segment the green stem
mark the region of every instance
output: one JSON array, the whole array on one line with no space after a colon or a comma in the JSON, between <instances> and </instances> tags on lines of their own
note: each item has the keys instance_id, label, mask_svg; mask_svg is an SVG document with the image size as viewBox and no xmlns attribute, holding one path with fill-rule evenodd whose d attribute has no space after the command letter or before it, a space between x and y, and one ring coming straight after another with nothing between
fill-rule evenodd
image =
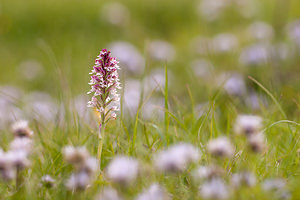
<instances>
[{"instance_id":1,"label":"green stem","mask_svg":"<svg viewBox=\"0 0 300 200\"><path fill-rule=\"evenodd\" d=\"M101 116L101 123L99 127L98 144L97 155L97 159L99 163L99 168L101 172L101 159L102 155L103 141L105 133L105 116L104 112Z\"/></svg>"},{"instance_id":2,"label":"green stem","mask_svg":"<svg viewBox=\"0 0 300 200\"><path fill-rule=\"evenodd\" d=\"M16 172L16 187L18 191L21 187L23 182L23 178L21 173L21 169L20 171L19 167L17 167Z\"/></svg>"}]
</instances>

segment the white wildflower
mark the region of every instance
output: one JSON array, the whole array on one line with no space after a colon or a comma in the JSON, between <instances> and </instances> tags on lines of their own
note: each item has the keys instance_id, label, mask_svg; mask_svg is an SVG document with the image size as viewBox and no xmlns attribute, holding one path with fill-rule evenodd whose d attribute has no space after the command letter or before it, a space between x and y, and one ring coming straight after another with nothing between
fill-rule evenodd
<instances>
[{"instance_id":1,"label":"white wildflower","mask_svg":"<svg viewBox=\"0 0 300 200\"><path fill-rule=\"evenodd\" d=\"M200 156L200 152L195 147L190 144L185 143L181 143L172 146L168 149L160 152L154 157L154 162L155 166L159 171L164 172L174 172L183 171L187 168L190 163L196 162L199 160Z\"/></svg>"},{"instance_id":2,"label":"white wildflower","mask_svg":"<svg viewBox=\"0 0 300 200\"><path fill-rule=\"evenodd\" d=\"M248 137L248 143L252 151L257 152L261 152L265 149L266 145L266 143L265 138L263 133L257 133L259 134L250 135L252 136Z\"/></svg>"},{"instance_id":3,"label":"white wildflower","mask_svg":"<svg viewBox=\"0 0 300 200\"><path fill-rule=\"evenodd\" d=\"M234 127L235 134L236 133L240 135L243 134L247 136L254 135L252 134L257 134L262 128L262 118L258 116L252 115L239 115L236 120Z\"/></svg>"},{"instance_id":4,"label":"white wildflower","mask_svg":"<svg viewBox=\"0 0 300 200\"><path fill-rule=\"evenodd\" d=\"M90 184L91 180L91 176L90 176L85 172L81 172L77 173L73 173L67 181L66 183L66 187L70 190L74 191L75 190L83 190Z\"/></svg>"},{"instance_id":5,"label":"white wildflower","mask_svg":"<svg viewBox=\"0 0 300 200\"><path fill-rule=\"evenodd\" d=\"M12 132L14 133L15 137L31 137L33 135L33 131L29 128L28 123L28 121L22 120L20 121L18 121L13 124L12 123L11 129L12 127Z\"/></svg>"},{"instance_id":6,"label":"white wildflower","mask_svg":"<svg viewBox=\"0 0 300 200\"><path fill-rule=\"evenodd\" d=\"M55 184L55 179L53 179L50 175L46 174L48 175L44 175L41 179L41 181L42 185L48 188L50 188L54 186Z\"/></svg>"},{"instance_id":7,"label":"white wildflower","mask_svg":"<svg viewBox=\"0 0 300 200\"><path fill-rule=\"evenodd\" d=\"M216 156L225 157L232 157L234 153L235 150L233 146L229 140L229 139L223 136L221 137L219 137L210 141L209 142L207 146L208 151L212 154Z\"/></svg>"},{"instance_id":8,"label":"white wildflower","mask_svg":"<svg viewBox=\"0 0 300 200\"><path fill-rule=\"evenodd\" d=\"M193 171L193 177L197 180L205 179L209 179L216 178L220 176L224 173L222 168L221 168L217 166L213 165L211 166L201 166L197 168L197 169Z\"/></svg>"},{"instance_id":9,"label":"white wildflower","mask_svg":"<svg viewBox=\"0 0 300 200\"><path fill-rule=\"evenodd\" d=\"M148 52L149 50L150 57L156 60L163 61L171 61L174 59L175 55L175 50L173 46L169 43L165 41L161 40L153 40L155 41L151 41L148 47Z\"/></svg>"},{"instance_id":10,"label":"white wildflower","mask_svg":"<svg viewBox=\"0 0 300 200\"><path fill-rule=\"evenodd\" d=\"M66 146L65 148L64 146L63 153L64 157L67 162L75 166L76 167L80 167L84 165L86 161L89 157L90 155L86 148L84 147L80 147Z\"/></svg>"},{"instance_id":11,"label":"white wildflower","mask_svg":"<svg viewBox=\"0 0 300 200\"><path fill-rule=\"evenodd\" d=\"M231 184L232 182L233 187L237 188L243 186L245 186L252 187L256 185L256 178L254 174L249 172L245 172L241 173L237 173L232 175Z\"/></svg>"},{"instance_id":12,"label":"white wildflower","mask_svg":"<svg viewBox=\"0 0 300 200\"><path fill-rule=\"evenodd\" d=\"M158 184L154 183L149 188L139 195L138 196L136 199L137 200L167 200L171 199L170 197L163 187Z\"/></svg>"},{"instance_id":13,"label":"white wildflower","mask_svg":"<svg viewBox=\"0 0 300 200\"><path fill-rule=\"evenodd\" d=\"M117 156L110 162L107 168L106 173L107 177L113 181L114 182L123 185L127 185L134 181L137 177L139 169L139 166L138 161L130 157L122 156Z\"/></svg>"},{"instance_id":14,"label":"white wildflower","mask_svg":"<svg viewBox=\"0 0 300 200\"><path fill-rule=\"evenodd\" d=\"M116 190L110 187L105 187L97 197L96 200L123 200L122 196L121 198L120 196Z\"/></svg>"},{"instance_id":15,"label":"white wildflower","mask_svg":"<svg viewBox=\"0 0 300 200\"><path fill-rule=\"evenodd\" d=\"M213 179L203 184L200 188L200 194L202 198L207 199L220 199L220 200L224 199L228 199L229 195L229 189L221 179Z\"/></svg>"}]
</instances>

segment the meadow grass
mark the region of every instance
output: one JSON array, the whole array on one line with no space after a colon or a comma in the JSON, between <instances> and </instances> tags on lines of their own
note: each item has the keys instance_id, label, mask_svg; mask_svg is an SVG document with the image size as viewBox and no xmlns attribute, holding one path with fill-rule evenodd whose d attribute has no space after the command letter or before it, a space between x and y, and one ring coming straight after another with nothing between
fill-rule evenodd
<instances>
[{"instance_id":1,"label":"meadow grass","mask_svg":"<svg viewBox=\"0 0 300 200\"><path fill-rule=\"evenodd\" d=\"M11 102L14 107L25 110L27 103L25 97L33 91L42 91L52 96L59 108L50 121L31 110L22 116L30 121L29 126L34 132L33 141L33 151L30 156L31 166L20 172L21 186L15 181L0 181L0 199L94 199L105 186L113 187L126 199L133 199L153 183L159 183L175 199L202 199L198 188L206 181L194 181L194 171L199 166L218 165L224 172L222 179L227 185L231 184L232 174L245 171L253 172L257 180L253 187L229 188L230 194L229 199L299 199L300 168L299 167L300 130L299 111L300 107L299 80L300 73L298 65L300 52L295 43L286 36L286 25L299 17L299 7L297 0L283 1L252 1L260 7L256 14L249 18L242 18L234 6L227 8L220 19L210 22L198 16L197 9L198 1L170 0L137 1L133 0L119 1L127 7L130 13L130 21L123 26L111 25L101 17L102 7L106 2L92 0L84 3L79 1L56 0L42 2L35 0L24 2L13 0L2 0L0 4L0 85L14 85L24 93L16 98L5 90L0 89L0 100ZM141 51L144 58L144 68L142 74L136 74L120 64L121 86L125 89L129 85L127 80L135 79L140 83L139 98L131 100L138 102L134 109L129 108L124 89L121 96L120 109L116 119L108 122L103 140L101 167L103 171L95 176L91 184L84 191L71 191L67 189L66 182L74 169L65 161L62 150L66 145L85 146L92 156L96 157L98 146L98 131L99 117L92 109L86 110L84 114L89 116L88 121L76 111L77 106L73 98L88 91L88 72L93 64L94 54L114 41L127 41L134 45ZM258 20L270 23L274 30L274 37L271 43L277 44L281 42L288 45L289 54L286 60L280 60L274 55L259 66L240 66L239 56L244 46L251 45L244 31L252 21ZM189 165L184 171L175 173L161 173L154 168L154 157L161 151L182 142L191 144L198 149L201 155L198 161ZM259 115L263 120L262 130L267 145L261 153L254 153L249 149L246 137L236 134L234 128L237 117L241 114ZM138 160L140 168L137 180L127 187L114 183L107 177L106 170L110 162L118 155L130 156ZM235 33L241 45L235 51L218 54L211 49L203 56L190 49L198 35L210 37L225 32ZM157 38L170 42L176 50L176 58L172 61L158 61L152 58L147 49L147 45ZM220 136L226 136L231 142L236 150L231 158L219 158L211 155L207 147L209 141ZM226 72L238 72L242 77L246 86L246 93L241 96L231 95L226 89L226 84L232 75L218 76ZM19 119L16 115L8 124L1 115L0 144L2 150L7 150L14 137L10 128L12 122ZM28 60L40 63L43 67L43 72L33 80L24 78L21 63ZM201 58L210 60L213 66L212 74L199 77L190 65L190 61ZM287 182L283 193L263 190L264 181L271 178L279 178ZM152 85L146 80L154 69L159 69L163 80ZM55 184L51 189L41 185L41 178L47 173L55 179ZM255 92L257 99L254 107L247 98ZM149 117L146 109L150 102L156 105ZM160 99L161 103L153 103L153 99Z\"/></svg>"}]
</instances>

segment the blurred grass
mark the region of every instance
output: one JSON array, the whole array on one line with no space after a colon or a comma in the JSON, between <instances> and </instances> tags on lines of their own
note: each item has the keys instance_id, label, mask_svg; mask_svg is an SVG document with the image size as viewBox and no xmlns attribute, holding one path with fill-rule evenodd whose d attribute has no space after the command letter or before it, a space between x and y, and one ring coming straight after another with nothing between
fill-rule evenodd
<instances>
[{"instance_id":1,"label":"blurred grass","mask_svg":"<svg viewBox=\"0 0 300 200\"><path fill-rule=\"evenodd\" d=\"M197 16L197 0L127 0L121 1L130 11L130 22L122 27L113 26L101 19L101 8L107 1L52 0L46 1L32 0L28 1L10 0L1 0L0 8L0 85L16 85L26 92L34 90L44 91L68 103L66 96L85 93L88 89L88 73L99 50L106 47L110 42L127 40L137 47L145 55L145 46L150 39L163 39L173 44L177 51L175 62L168 63L168 71L174 74L175 80L165 91L165 119L164 123L156 119L146 122L136 114L136 118L130 119L126 116L121 116L120 123L111 123L108 128L111 134L105 139L105 148L103 154L105 166L116 153L124 154L131 153L150 165L152 153L167 144L180 141L194 142L202 150L208 139L223 134L229 135L242 150L244 142L241 138L234 138L231 134L236 114L256 112L239 101L223 93L220 88L216 88L208 82L204 82L196 77L188 66L189 60L200 57L190 50L191 39L199 35L210 36L223 32L232 32L242 39L244 28L254 20L262 20L271 23L275 29L277 41L286 40L283 33L287 22L300 16L300 5L298 0L274 0L254 1L261 6L258 15L251 19L242 19L235 9L228 10L221 19L210 24ZM68 199L73 195L66 192L62 181L68 177L71 169L62 161L61 147L67 144L86 145L95 155L96 147L93 130L86 126L72 124L73 113L68 113L64 127L49 127L38 122L33 123L36 135L37 150L32 169L26 174L31 178L24 198L29 199ZM215 55L206 56L215 64L216 74L230 70L240 71L246 79L250 74L270 91L278 103L273 104L263 89L247 78L245 82L267 98L268 106L262 104L259 113L270 125L279 120L288 119L299 123L300 85L300 56L282 63L270 63L262 68L248 69L238 67L238 55L232 54L223 56ZM259 155L239 158L230 166L232 171L238 171L249 165L256 173L259 179L278 176L288 178L294 199L299 197L298 185L300 180L299 159L296 150L299 146L299 126L277 124L266 131L270 151L263 157ZM149 180L165 182L168 190L174 194L174 199L193 199L197 191L188 192L191 177L186 174L175 176L159 177L151 171L146 178L140 176L138 183L139 187L130 188L127 195L131 197L139 192L143 186L149 185ZM19 65L25 60L36 60L44 66L46 72L34 82L27 81L21 76ZM48 172L58 179L58 187L50 190L42 189L36 192L36 187L40 177ZM85 197L90 200L103 184L107 185L107 181L102 180L85 192ZM208 101L203 107L204 114L200 117L195 114L194 102L198 103ZM252 192L261 199L270 199L257 187ZM0 136L4 148L11 138L6 134ZM248 190L240 194L245 199L253 199ZM280 110L276 104L280 104L288 118L280 116ZM209 156L204 155L202 162L207 164L210 160ZM5 188L0 186L0 194L6 194ZM224 168L228 168L228 162L223 162ZM166 63L157 63L161 68ZM19 199L13 195L8 199ZM163 137L169 138L166 144ZM173 103L167 107L169 101ZM164 127L166 135L163 134Z\"/></svg>"}]
</instances>

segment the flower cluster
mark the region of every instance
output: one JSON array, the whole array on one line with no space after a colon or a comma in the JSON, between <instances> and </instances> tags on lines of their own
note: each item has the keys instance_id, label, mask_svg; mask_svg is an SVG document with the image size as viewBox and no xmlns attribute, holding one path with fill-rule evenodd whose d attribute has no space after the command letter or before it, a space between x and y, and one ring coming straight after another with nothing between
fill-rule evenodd
<instances>
[{"instance_id":1,"label":"flower cluster","mask_svg":"<svg viewBox=\"0 0 300 200\"><path fill-rule=\"evenodd\" d=\"M73 166L75 172L72 174L66 183L67 188L70 190L82 190L86 188L91 182L94 175L98 167L96 159L90 156L88 152L85 147L81 147L65 146L63 150L63 154L66 161Z\"/></svg>"},{"instance_id":2,"label":"flower cluster","mask_svg":"<svg viewBox=\"0 0 300 200\"><path fill-rule=\"evenodd\" d=\"M31 152L32 146L32 139L30 138L33 134L32 130L28 127L28 122L26 121L17 121L19 122L15 122L12 126L12 130L15 138L14 139L10 144L9 147L9 151L5 152L0 149L0 172L4 180L11 180L17 177L19 171L24 169L30 166L31 162L28 158Z\"/></svg>"},{"instance_id":3,"label":"flower cluster","mask_svg":"<svg viewBox=\"0 0 300 200\"><path fill-rule=\"evenodd\" d=\"M172 146L168 149L160 152L154 157L155 168L156 167L158 171L163 172L179 172L183 171L187 168L190 163L195 163L199 160L200 156L200 152L193 145L186 143L180 143Z\"/></svg>"},{"instance_id":4,"label":"flower cluster","mask_svg":"<svg viewBox=\"0 0 300 200\"><path fill-rule=\"evenodd\" d=\"M263 152L265 148L266 144L265 143L265 138L263 133L261 130L263 126L262 122L263 122L262 118L258 116L254 115L238 115L238 116L235 123L234 128L235 133L239 135L245 135L247 139L248 145L252 151L257 152Z\"/></svg>"},{"instance_id":5,"label":"flower cluster","mask_svg":"<svg viewBox=\"0 0 300 200\"><path fill-rule=\"evenodd\" d=\"M118 74L117 70L120 69L118 65L119 62L115 58L110 56L110 51L103 49L95 61L95 66L94 64L93 69L91 72L91 79L89 85L91 85L91 89L88 94L94 93L92 99L88 103L88 107L92 107L97 109L97 110L101 115L103 123L104 122L110 119L115 119L117 114L113 111L118 111L119 100L120 100L118 92L117 94L117 89L121 89L119 81Z\"/></svg>"}]
</instances>

